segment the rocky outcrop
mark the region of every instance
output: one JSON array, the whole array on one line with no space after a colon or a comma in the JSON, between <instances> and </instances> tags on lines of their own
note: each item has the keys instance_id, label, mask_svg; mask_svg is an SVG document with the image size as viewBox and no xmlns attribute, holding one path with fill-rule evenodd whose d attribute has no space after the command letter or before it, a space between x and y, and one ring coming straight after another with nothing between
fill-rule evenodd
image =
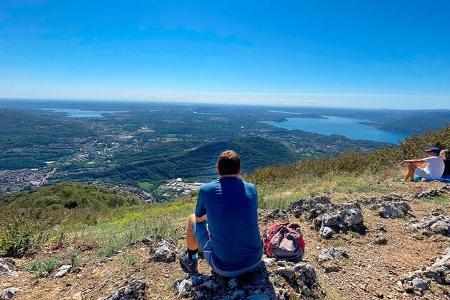
<instances>
[{"instance_id":1,"label":"rocky outcrop","mask_svg":"<svg viewBox=\"0 0 450 300\"><path fill-rule=\"evenodd\" d=\"M332 238L336 232L341 232L354 231L360 233L365 233L366 229L364 225L364 219L359 204L353 203L333 204L328 196L318 196L299 200L290 204L289 211L299 218L303 216L309 220L313 220L314 228L319 231L320 236L325 239Z\"/></svg>"},{"instance_id":2,"label":"rocky outcrop","mask_svg":"<svg viewBox=\"0 0 450 300\"><path fill-rule=\"evenodd\" d=\"M450 236L450 217L440 214L438 215L432 215L424 218L418 221L413 222L408 225L410 229L417 230L422 230L425 235L440 234L446 236Z\"/></svg>"},{"instance_id":3,"label":"rocky outcrop","mask_svg":"<svg viewBox=\"0 0 450 300\"><path fill-rule=\"evenodd\" d=\"M147 282L142 280L136 280L128 283L127 285L120 288L114 292L109 296L98 299L99 300L143 300L147 299L145 294L148 286Z\"/></svg>"},{"instance_id":4,"label":"rocky outcrop","mask_svg":"<svg viewBox=\"0 0 450 300\"><path fill-rule=\"evenodd\" d=\"M297 201L290 203L289 210L296 218L300 218L303 214L307 219L311 220L328 211L332 204L331 202L331 198L325 195L321 195L323 196L318 196L306 198L303 198Z\"/></svg>"},{"instance_id":5,"label":"rocky outcrop","mask_svg":"<svg viewBox=\"0 0 450 300\"><path fill-rule=\"evenodd\" d=\"M434 282L441 285L450 285L450 246L443 254L441 257L437 258L433 264L420 270L415 271L408 274L404 276L398 284L402 288L409 293L423 294L427 290L430 288L430 283Z\"/></svg>"},{"instance_id":6,"label":"rocky outcrop","mask_svg":"<svg viewBox=\"0 0 450 300\"><path fill-rule=\"evenodd\" d=\"M319 231L321 238L330 238L337 232L341 232L354 231L360 233L365 233L366 229L364 225L364 220L363 215L359 207L355 204L344 204L343 206L338 206L336 210L331 212L325 213L317 217L314 221L314 228Z\"/></svg>"},{"instance_id":7,"label":"rocky outcrop","mask_svg":"<svg viewBox=\"0 0 450 300\"><path fill-rule=\"evenodd\" d=\"M281 261L276 262L270 261L270 267L262 263L255 270L237 278L232 279L223 277L216 275L200 275L192 276L182 280L175 280L174 285L179 296L195 299L258 299L298 299L302 298L317 299L321 299L323 294L317 282L316 273L313 267L308 263L293 263Z\"/></svg>"},{"instance_id":8,"label":"rocky outcrop","mask_svg":"<svg viewBox=\"0 0 450 300\"><path fill-rule=\"evenodd\" d=\"M423 198L427 198L436 197L442 194L450 192L450 185L446 185L446 186L438 188L434 188L426 190L415 195L415 198L419 199Z\"/></svg>"},{"instance_id":9,"label":"rocky outcrop","mask_svg":"<svg viewBox=\"0 0 450 300\"><path fill-rule=\"evenodd\" d=\"M404 201L400 201L398 202L387 202L381 203L375 206L375 210L376 208L378 210L378 214L383 218L403 218L409 215L411 210L411 209L408 203Z\"/></svg>"},{"instance_id":10,"label":"rocky outcrop","mask_svg":"<svg viewBox=\"0 0 450 300\"><path fill-rule=\"evenodd\" d=\"M16 269L17 271L14 260L13 260L9 258L0 258L0 276L16 276L17 274Z\"/></svg>"},{"instance_id":11,"label":"rocky outcrop","mask_svg":"<svg viewBox=\"0 0 450 300\"><path fill-rule=\"evenodd\" d=\"M398 194L390 194L378 198L376 197L369 197L361 198L356 201L362 205L367 206L371 209L378 212L379 216L383 218L403 218L407 216L411 215L411 209L408 203L411 199L406 196Z\"/></svg>"}]
</instances>

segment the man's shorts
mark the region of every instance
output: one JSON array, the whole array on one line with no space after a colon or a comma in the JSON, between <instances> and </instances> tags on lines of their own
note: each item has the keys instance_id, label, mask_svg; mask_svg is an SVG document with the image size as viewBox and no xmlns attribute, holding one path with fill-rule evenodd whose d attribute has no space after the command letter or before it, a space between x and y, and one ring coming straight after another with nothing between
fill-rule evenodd
<instances>
[{"instance_id":1,"label":"man's shorts","mask_svg":"<svg viewBox=\"0 0 450 300\"><path fill-rule=\"evenodd\" d=\"M210 244L211 243L210 236L208 229L208 225L207 221L199 223L193 223L192 228L194 235L199 247L199 249L203 254L205 259L214 272L222 276L227 277L236 277L248 272L254 269L259 263L255 266L251 266L241 270L231 271L225 271L218 268L214 262L213 250Z\"/></svg>"},{"instance_id":2,"label":"man's shorts","mask_svg":"<svg viewBox=\"0 0 450 300\"><path fill-rule=\"evenodd\" d=\"M430 173L427 172L423 169L419 167L418 166L415 170L414 174L417 176L418 176L426 180L433 180L433 179Z\"/></svg>"}]
</instances>

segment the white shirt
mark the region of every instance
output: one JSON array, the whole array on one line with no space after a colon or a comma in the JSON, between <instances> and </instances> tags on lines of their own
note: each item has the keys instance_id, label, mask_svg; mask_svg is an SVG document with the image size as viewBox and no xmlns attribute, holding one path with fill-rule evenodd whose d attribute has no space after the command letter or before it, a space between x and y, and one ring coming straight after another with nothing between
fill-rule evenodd
<instances>
[{"instance_id":1,"label":"white shirt","mask_svg":"<svg viewBox=\"0 0 450 300\"><path fill-rule=\"evenodd\" d=\"M438 156L434 156L432 157L428 157L423 159L427 164L425 168L424 169L425 172L429 174L432 179L437 179L441 178L444 172L445 168L445 164L442 158Z\"/></svg>"}]
</instances>

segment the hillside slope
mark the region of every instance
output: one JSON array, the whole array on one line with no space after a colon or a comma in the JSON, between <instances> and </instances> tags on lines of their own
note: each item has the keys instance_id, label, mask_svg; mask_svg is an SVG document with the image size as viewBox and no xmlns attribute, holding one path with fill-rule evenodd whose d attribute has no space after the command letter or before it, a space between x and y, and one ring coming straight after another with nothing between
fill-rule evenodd
<instances>
[{"instance_id":1,"label":"hillside slope","mask_svg":"<svg viewBox=\"0 0 450 300\"><path fill-rule=\"evenodd\" d=\"M257 170L249 180L256 182L260 198L260 231L276 220L289 220L302 226L306 243L305 261L312 265L317 275L317 284L323 292L307 296L301 279L295 275L294 285L286 285L288 266L267 263L273 286L286 299L301 299L311 297L334 299L410 299L421 297L425 299L449 299L450 260L436 273L433 265L450 244L450 189L444 183L403 182L397 160L419 154L423 146L439 142L449 145L450 128L441 131L411 138L397 148L391 148L357 156L349 154L334 158L302 162L287 166ZM105 206L101 211L88 213L81 207L58 206L53 209L45 209L40 205L32 208L36 193L17 196L17 202L11 199L2 208L0 251L12 243L17 247L27 245L27 249L14 258L17 276L1 275L0 288L16 287L21 289L13 299L95 299L106 296L134 280L144 280L148 287L143 293L147 299L175 299L179 295L172 283L184 278L176 260L155 261L154 254L158 242L165 239L172 249L183 249L184 218L193 210L195 199L183 199L170 203L146 205L126 201L116 206ZM360 212L362 219L353 224L348 219L337 227L326 223L326 215L349 213ZM107 191L80 186L78 194L100 199L109 195ZM343 257L329 260L319 259L320 254L336 247L346 253ZM69 184L36 192L46 196L53 190L62 199ZM73 266L70 272L61 278L53 276L60 265L69 263ZM329 226L335 233L324 239L323 228ZM210 271L202 260L200 269L206 275ZM237 281L237 288L245 289L245 281ZM423 218L428 218L422 227Z\"/></svg>"},{"instance_id":2,"label":"hillside slope","mask_svg":"<svg viewBox=\"0 0 450 300\"><path fill-rule=\"evenodd\" d=\"M216 174L214 168L217 158L217 153L229 149L234 149L240 153L243 163L243 168L246 172L251 173L257 168L264 165L278 165L295 161L297 157L290 149L279 142L259 137L248 137L227 141L210 143L188 151L182 154L165 159L159 159L145 160L122 167L112 173L107 172L101 176L106 178L113 174L120 174L122 180L128 180L137 181L141 180L154 181L158 181L181 177L193 180L209 179Z\"/></svg>"}]
</instances>

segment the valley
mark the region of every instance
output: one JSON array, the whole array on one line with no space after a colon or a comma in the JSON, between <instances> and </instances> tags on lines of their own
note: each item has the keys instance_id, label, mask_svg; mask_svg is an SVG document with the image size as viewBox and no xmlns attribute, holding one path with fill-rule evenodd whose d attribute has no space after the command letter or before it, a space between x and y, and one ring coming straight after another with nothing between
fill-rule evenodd
<instances>
[{"instance_id":1,"label":"valley","mask_svg":"<svg viewBox=\"0 0 450 300\"><path fill-rule=\"evenodd\" d=\"M134 194L146 201L164 201L176 198L182 194L194 192L189 189L182 189L169 191L163 187L171 180L181 178L185 183L205 182L215 177L214 166L217 154L230 147L241 153L244 162L243 173L250 174L257 168L274 165L281 165L308 158L332 156L348 151L367 151L393 145L387 142L349 139L341 135L326 135L298 130L290 130L273 126L266 122L282 121L291 116L313 120L324 117L318 112L294 108L275 109L270 107L182 104L138 103L111 103L83 101L53 102L49 101L2 100L0 104L0 193L6 194L26 190L31 190L40 186L66 181L92 182L104 186L113 186L122 192Z\"/></svg>"}]
</instances>

